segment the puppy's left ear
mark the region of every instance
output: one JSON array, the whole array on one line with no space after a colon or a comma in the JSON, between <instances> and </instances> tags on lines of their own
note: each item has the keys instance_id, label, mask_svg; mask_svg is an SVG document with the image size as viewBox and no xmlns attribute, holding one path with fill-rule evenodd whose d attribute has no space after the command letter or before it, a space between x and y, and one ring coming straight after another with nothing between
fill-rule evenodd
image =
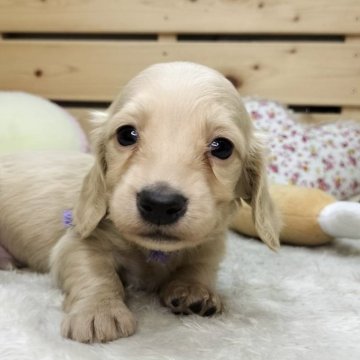
<instances>
[{"instance_id":1,"label":"puppy's left ear","mask_svg":"<svg viewBox=\"0 0 360 360\"><path fill-rule=\"evenodd\" d=\"M252 210L252 215L255 227L259 236L264 243L274 250L280 247L279 236L281 225L280 217L276 209L270 196L267 181L265 162L265 156L261 140L254 137L245 161L236 189L237 195L251 206Z\"/></svg>"},{"instance_id":2,"label":"puppy's left ear","mask_svg":"<svg viewBox=\"0 0 360 360\"><path fill-rule=\"evenodd\" d=\"M92 131L91 135L95 159L94 165L84 179L79 198L74 210L74 222L75 228L82 238L89 236L101 220L106 214L107 207L106 202L106 192L105 175L106 169L105 150L105 146L103 138L103 131L101 125Z\"/></svg>"}]
</instances>

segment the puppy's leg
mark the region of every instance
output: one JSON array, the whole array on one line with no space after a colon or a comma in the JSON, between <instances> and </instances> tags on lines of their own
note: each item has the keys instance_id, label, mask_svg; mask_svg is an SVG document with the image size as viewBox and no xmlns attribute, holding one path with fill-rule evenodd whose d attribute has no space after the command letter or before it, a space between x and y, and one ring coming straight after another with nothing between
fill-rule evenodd
<instances>
[{"instance_id":1,"label":"puppy's leg","mask_svg":"<svg viewBox=\"0 0 360 360\"><path fill-rule=\"evenodd\" d=\"M198 280L199 275L197 267L190 267L178 273L176 277L165 286L163 288L160 295L162 301L165 306L169 307L174 314L182 314L186 315L193 314L197 314L203 316L210 316L221 311L222 307L221 300L212 287Z\"/></svg>"},{"instance_id":2,"label":"puppy's leg","mask_svg":"<svg viewBox=\"0 0 360 360\"><path fill-rule=\"evenodd\" d=\"M186 264L176 271L169 282L163 286L160 292L160 297L163 304L171 309L174 314L197 314L203 316L209 316L222 311L222 306L221 301L215 290L216 276L219 262L222 256L223 250L223 243L218 243L215 247L213 241L210 250L208 244L204 246L200 250L196 250L196 255L188 258Z\"/></svg>"},{"instance_id":3,"label":"puppy's leg","mask_svg":"<svg viewBox=\"0 0 360 360\"><path fill-rule=\"evenodd\" d=\"M62 324L62 336L85 343L98 342L106 342L131 335L135 332L136 321L133 315L124 303L124 288L116 271L110 248L96 239L90 237L83 241L72 237L70 232L61 239L54 249L51 267L53 274L65 293L64 308L66 314Z\"/></svg>"}]
</instances>

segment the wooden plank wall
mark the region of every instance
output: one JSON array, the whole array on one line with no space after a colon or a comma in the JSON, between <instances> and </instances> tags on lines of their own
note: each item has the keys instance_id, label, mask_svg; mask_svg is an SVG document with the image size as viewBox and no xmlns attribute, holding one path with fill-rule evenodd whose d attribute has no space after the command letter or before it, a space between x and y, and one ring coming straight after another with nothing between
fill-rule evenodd
<instances>
[{"instance_id":1,"label":"wooden plank wall","mask_svg":"<svg viewBox=\"0 0 360 360\"><path fill-rule=\"evenodd\" d=\"M337 1L325 0L172 0L22 0L0 0L0 32L20 32L121 33L202 33L295 34L350 34L359 35L360 17L360 5L358 0L343 0Z\"/></svg>"},{"instance_id":2,"label":"wooden plank wall","mask_svg":"<svg viewBox=\"0 0 360 360\"><path fill-rule=\"evenodd\" d=\"M105 106L132 76L151 63L178 60L196 61L218 69L233 81L241 94L271 98L310 111L306 117L312 121L325 118L347 117L360 118L360 0L329 1L325 0L144 0L0 0L0 89L29 91L49 98L68 106L78 115L83 113L79 106ZM315 113L319 110L335 111L328 115Z\"/></svg>"}]
</instances>

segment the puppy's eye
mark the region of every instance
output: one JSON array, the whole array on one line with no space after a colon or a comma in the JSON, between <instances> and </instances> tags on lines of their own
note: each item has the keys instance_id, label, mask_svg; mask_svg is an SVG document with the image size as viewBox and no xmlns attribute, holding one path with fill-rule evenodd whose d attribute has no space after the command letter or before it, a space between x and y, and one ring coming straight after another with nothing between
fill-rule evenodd
<instances>
[{"instance_id":1,"label":"puppy's eye","mask_svg":"<svg viewBox=\"0 0 360 360\"><path fill-rule=\"evenodd\" d=\"M229 158L231 155L233 151L234 146L232 142L225 138L216 138L211 142L210 147L210 151L212 155L218 158L223 160Z\"/></svg>"},{"instance_id":2,"label":"puppy's eye","mask_svg":"<svg viewBox=\"0 0 360 360\"><path fill-rule=\"evenodd\" d=\"M117 134L117 140L121 146L128 146L132 145L136 143L138 139L138 135L137 131L134 126L128 125L124 125L117 129L116 136Z\"/></svg>"}]
</instances>

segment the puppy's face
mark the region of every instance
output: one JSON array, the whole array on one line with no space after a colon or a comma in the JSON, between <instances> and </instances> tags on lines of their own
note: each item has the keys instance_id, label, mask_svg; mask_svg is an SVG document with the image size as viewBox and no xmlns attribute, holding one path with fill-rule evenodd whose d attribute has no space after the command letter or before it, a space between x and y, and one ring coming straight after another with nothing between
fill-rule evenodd
<instances>
[{"instance_id":1,"label":"puppy's face","mask_svg":"<svg viewBox=\"0 0 360 360\"><path fill-rule=\"evenodd\" d=\"M203 66L186 63L157 64L146 70L129 83L121 95L110 107L106 119L96 131L95 138L98 160L93 170L94 175L89 174L88 179L93 185L99 207L99 202L104 201L101 212L107 211L108 216L125 239L150 249L171 251L194 246L222 235L237 201L242 194L250 193L250 199L257 181L253 178L260 178L261 167L251 169L256 174L246 174L251 148L255 143L250 121L236 91L226 79L216 72Z\"/></svg>"}]
</instances>

